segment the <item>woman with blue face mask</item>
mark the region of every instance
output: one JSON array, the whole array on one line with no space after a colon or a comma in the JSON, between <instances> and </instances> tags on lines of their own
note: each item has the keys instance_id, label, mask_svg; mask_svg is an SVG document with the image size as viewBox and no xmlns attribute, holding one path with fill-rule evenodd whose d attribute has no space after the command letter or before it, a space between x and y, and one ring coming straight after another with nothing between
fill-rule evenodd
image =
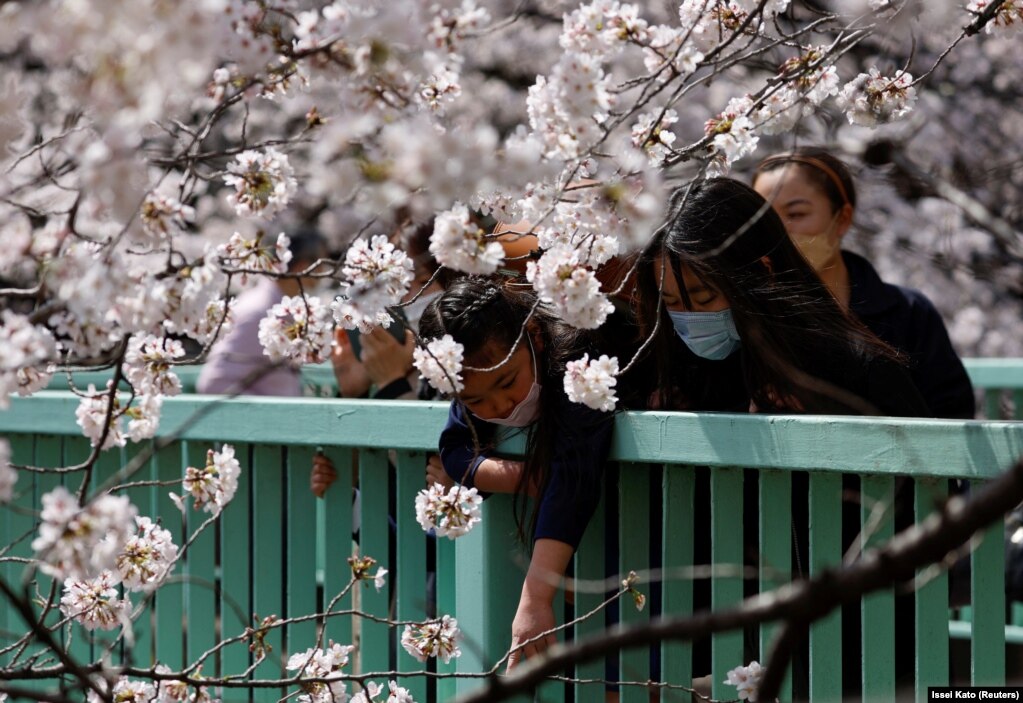
<instances>
[{"instance_id":1,"label":"woman with blue face mask","mask_svg":"<svg viewBox=\"0 0 1023 703\"><path fill-rule=\"evenodd\" d=\"M564 574L600 498L603 468L610 445L613 416L567 400L563 383L566 362L595 351L587 335L564 324L536 300L535 294L527 285L514 286L497 279L466 277L457 279L425 309L418 330L423 341L450 335L463 346L462 390L452 402L447 424L439 439L439 458L431 459L426 479L448 486L455 482L488 493L514 493L519 535L531 548L531 558L512 625L512 648L556 626L553 605L558 579ZM499 457L495 449L499 433L524 431L526 446L524 461ZM556 638L549 636L520 648L509 660L509 667L546 649ZM524 503L526 495L534 497L531 511Z\"/></svg>"},{"instance_id":2,"label":"woman with blue face mask","mask_svg":"<svg viewBox=\"0 0 1023 703\"><path fill-rule=\"evenodd\" d=\"M673 195L668 220L644 254L638 269L638 316L641 327L648 335L658 328L652 346L657 360L660 395L653 403L661 408L777 412L795 412L911 416L927 414L927 409L896 352L844 312L788 236L779 216L755 190L733 179L715 178L681 188Z\"/></svg>"}]
</instances>

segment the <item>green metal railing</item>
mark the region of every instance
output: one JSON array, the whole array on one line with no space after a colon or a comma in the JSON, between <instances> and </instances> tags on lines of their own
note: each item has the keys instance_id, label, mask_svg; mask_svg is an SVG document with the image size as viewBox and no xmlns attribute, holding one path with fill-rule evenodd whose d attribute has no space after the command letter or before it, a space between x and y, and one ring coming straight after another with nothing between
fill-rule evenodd
<instances>
[{"instance_id":1,"label":"green metal railing","mask_svg":"<svg viewBox=\"0 0 1023 703\"><path fill-rule=\"evenodd\" d=\"M135 645L115 652L122 661L148 666L159 662L178 669L221 639L242 633L254 614L288 617L321 610L350 578L345 560L356 548L391 570L386 589L361 588L355 604L350 596L335 606L403 620L422 620L432 611L456 615L466 636L461 657L436 669L469 675L487 669L505 653L523 572L524 557L514 543L510 501L500 496L486 501L483 524L459 541L433 540L415 522L413 500L423 481L425 462L447 417L446 403L244 398L229 401L189 394L165 401L161 433L178 437L146 463L135 479L178 480L185 466L202 464L206 450L224 441L235 445L244 470L238 492L216 527L199 539L135 625ZM579 623L563 636L579 638L599 631L616 619L628 623L665 613L685 614L707 598L714 608L726 607L800 569L812 574L842 559L843 476L856 476L866 521L875 501L889 501L899 476L911 476L912 505L919 521L946 495L950 477L983 482L1023 455L1023 423L1008 421L958 421L642 412L617 417L605 503L592 521L573 565L577 579L600 580L610 574L661 566L671 575L697 562L706 546L713 565L751 564L748 545L755 544L759 577L744 582L734 571L719 571L706 583L673 576L658 586L647 580L638 585L651 599L642 613L623 600L618 618L599 617ZM992 527L971 555L972 622L952 624L952 635L972 638L968 671L950 671L948 576L927 574L914 598L914 678L918 700L926 700L926 687L957 680L996 685L1006 680L1006 607L1003 588L1004 538L1001 524ZM844 651L843 620L837 612L811 627L807 681L797 681L815 702L839 699L844 671L858 673L866 700L892 700L896 683L895 594L886 590L859 604L860 652ZM78 399L64 391L45 391L30 399L13 399L11 409L0 414L0 434L11 439L15 463L52 467L80 462L90 450L74 420ZM655 656L643 649L622 652L617 667L620 679L643 682L658 665L662 681L688 686L695 676L711 672L714 698L732 699L736 690L723 684L726 670L763 655L773 629L769 624L744 640L742 632L715 636L709 644L713 672L693 668L705 646L664 642ZM344 644L359 638L359 672L423 671L399 646L397 633L382 625L345 616L328 619L326 636ZM21 473L14 508L0 508L0 546L28 532L41 495L62 481L76 486L76 475ZM315 623L305 622L274 631L266 639L274 650L254 672L258 679L281 677L286 656L314 645ZM167 495L169 488L143 486L129 492L140 513L160 518L177 540L206 515L189 511L186 526ZM1023 365L994 370L971 364L975 382L999 389L990 410L1020 412ZM445 701L481 685L478 677L431 679L412 675L400 678L419 701ZM333 459L340 477L321 501L307 489L312 456L319 446ZM603 700L604 684L549 682L542 691L542 701ZM242 672L253 659L246 643L235 643L221 650L203 670L208 675ZM590 612L606 595L580 587L556 612L568 618ZM103 453L93 482L105 481L144 446ZM800 511L808 516L808 563L793 558L791 524ZM76 624L71 630L70 651L84 660L96 653L87 635ZM13 611L0 607L0 639L20 634L26 626ZM580 680L605 679L605 662L592 662L565 673ZM620 695L624 703L650 700L646 689L627 685ZM874 543L893 532L890 516L870 532ZM251 699L276 702L286 691L262 688ZM18 580L23 564L0 564L4 578ZM225 688L224 701L249 700L249 693ZM31 536L17 544L10 554L29 557ZM665 689L661 700L679 700L679 691ZM807 489L793 493L793 480Z\"/></svg>"}]
</instances>

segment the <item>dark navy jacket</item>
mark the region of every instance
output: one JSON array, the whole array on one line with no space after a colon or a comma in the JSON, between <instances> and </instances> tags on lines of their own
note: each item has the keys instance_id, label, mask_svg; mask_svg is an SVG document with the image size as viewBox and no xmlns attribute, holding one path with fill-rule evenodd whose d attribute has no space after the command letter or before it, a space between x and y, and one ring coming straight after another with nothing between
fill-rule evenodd
<instances>
[{"instance_id":1,"label":"dark navy jacket","mask_svg":"<svg viewBox=\"0 0 1023 703\"><path fill-rule=\"evenodd\" d=\"M851 290L850 309L871 331L891 346L908 356L908 369L915 384L929 407L931 416L941 418L974 418L975 402L973 389L965 368L953 348L941 316L928 298L918 291L883 282L871 264L866 259L844 250L842 255L849 272Z\"/></svg>"},{"instance_id":2,"label":"dark navy jacket","mask_svg":"<svg viewBox=\"0 0 1023 703\"><path fill-rule=\"evenodd\" d=\"M550 469L550 478L537 508L537 522L533 540L544 538L558 540L577 548L601 495L603 470L609 448L613 424L613 414L596 411L568 400L564 393L558 392L559 401L551 416L540 421L557 423L557 441ZM465 420L462 407L454 400L450 408L448 422L440 437L439 444L440 455L446 472L454 480L472 488L473 470L485 459L494 455L494 449L484 446L478 454L474 449L472 433ZM472 418L478 433L483 436L492 436L496 425Z\"/></svg>"}]
</instances>

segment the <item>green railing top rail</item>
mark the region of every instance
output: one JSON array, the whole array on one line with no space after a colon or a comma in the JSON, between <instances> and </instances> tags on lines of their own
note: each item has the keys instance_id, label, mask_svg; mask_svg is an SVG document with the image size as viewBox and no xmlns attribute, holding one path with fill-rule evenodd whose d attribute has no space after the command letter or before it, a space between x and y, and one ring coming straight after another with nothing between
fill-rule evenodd
<instances>
[{"instance_id":1,"label":"green railing top rail","mask_svg":"<svg viewBox=\"0 0 1023 703\"><path fill-rule=\"evenodd\" d=\"M1008 389L1023 389L1023 358L969 358L963 360L972 382L979 389L995 388ZM331 366L326 364L306 365L302 370L303 381L308 389L336 389L336 384ZM80 388L86 388L90 382L98 388L104 387L111 374L109 370L101 371L77 371L73 375L75 385ZM182 381L183 387L186 392L194 391L201 365L183 365L174 369ZM48 387L53 390L68 390L68 381L65 373L57 373Z\"/></svg>"},{"instance_id":2,"label":"green railing top rail","mask_svg":"<svg viewBox=\"0 0 1023 703\"><path fill-rule=\"evenodd\" d=\"M759 415L646 411L620 413L617 417L611 456L618 461L726 466L974 478L992 477L1023 455L1023 421L966 421L865 417ZM218 396L184 395L165 400L160 435L180 434L180 438L190 440L433 450L447 417L448 405L440 402L388 401L300 398L223 398ZM43 391L28 399L13 398L10 410L0 413L0 434L20 433L79 435L74 413L80 399L67 391ZM512 451L522 445L513 440L505 446Z\"/></svg>"}]
</instances>

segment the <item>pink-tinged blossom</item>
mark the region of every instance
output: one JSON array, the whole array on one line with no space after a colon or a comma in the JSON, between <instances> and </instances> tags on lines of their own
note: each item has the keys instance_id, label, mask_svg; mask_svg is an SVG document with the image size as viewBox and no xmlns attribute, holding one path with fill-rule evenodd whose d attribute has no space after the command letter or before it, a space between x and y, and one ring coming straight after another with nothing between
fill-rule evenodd
<instances>
[{"instance_id":1,"label":"pink-tinged blossom","mask_svg":"<svg viewBox=\"0 0 1023 703\"><path fill-rule=\"evenodd\" d=\"M582 358L567 363L564 379L564 388L567 396L572 402L581 403L596 410L605 411L613 410L618 400L614 390L619 370L617 358L601 355L599 359L590 360L587 353Z\"/></svg>"},{"instance_id":2,"label":"pink-tinged blossom","mask_svg":"<svg viewBox=\"0 0 1023 703\"><path fill-rule=\"evenodd\" d=\"M731 164L755 151L759 138L755 133L755 123L747 116L752 110L752 101L747 97L732 99L720 114L705 123L705 134L712 139L710 145L711 159L707 172L708 176L724 175L730 171Z\"/></svg>"},{"instance_id":3,"label":"pink-tinged blossom","mask_svg":"<svg viewBox=\"0 0 1023 703\"><path fill-rule=\"evenodd\" d=\"M406 689L400 686L394 681L388 681L389 693L386 703L416 703L413 698L412 694Z\"/></svg>"},{"instance_id":4,"label":"pink-tinged blossom","mask_svg":"<svg viewBox=\"0 0 1023 703\"><path fill-rule=\"evenodd\" d=\"M491 274L504 262L504 250L501 244L492 240L488 241L486 233L471 218L468 209L464 204L458 203L453 208L436 216L433 233L430 239L429 250L440 264L449 268L466 273L475 274Z\"/></svg>"},{"instance_id":5,"label":"pink-tinged blossom","mask_svg":"<svg viewBox=\"0 0 1023 703\"><path fill-rule=\"evenodd\" d=\"M81 427L84 435L89 438L92 446L98 445L105 429L107 433L101 449L105 450L115 446L123 447L128 442L123 430L120 402L115 392L110 390L108 381L108 389L100 394L93 385L89 384L88 389L80 401L76 411L77 424ZM110 399L111 393L115 394L112 406Z\"/></svg>"},{"instance_id":6,"label":"pink-tinged blossom","mask_svg":"<svg viewBox=\"0 0 1023 703\"><path fill-rule=\"evenodd\" d=\"M10 443L5 439L0 438L0 503L5 503L10 501L13 496L13 487L17 481L18 475L16 470L10 463Z\"/></svg>"},{"instance_id":7,"label":"pink-tinged blossom","mask_svg":"<svg viewBox=\"0 0 1023 703\"><path fill-rule=\"evenodd\" d=\"M355 694L351 699L350 703L369 703L375 700L383 689L383 685L371 681L365 683L363 690Z\"/></svg>"},{"instance_id":8,"label":"pink-tinged blossom","mask_svg":"<svg viewBox=\"0 0 1023 703\"><path fill-rule=\"evenodd\" d=\"M173 197L157 193L150 193L144 200L140 213L143 231L154 244L173 237L184 230L188 224L194 221L195 215L195 209L183 204Z\"/></svg>"},{"instance_id":9,"label":"pink-tinged blossom","mask_svg":"<svg viewBox=\"0 0 1023 703\"><path fill-rule=\"evenodd\" d=\"M559 246L546 251L538 261L527 263L527 280L531 283L542 301L552 306L556 314L572 326L583 329L594 329L600 326L614 309L612 304L600 290L600 284L594 272L586 267L586 257L584 253L566 246Z\"/></svg>"},{"instance_id":10,"label":"pink-tinged blossom","mask_svg":"<svg viewBox=\"0 0 1023 703\"><path fill-rule=\"evenodd\" d=\"M83 579L91 578L105 570L116 570L116 558L130 537L137 510L126 497L104 494L81 506L75 496L61 485L42 497L43 507L38 535L31 544L43 572L62 579L72 578Z\"/></svg>"},{"instance_id":11,"label":"pink-tinged blossom","mask_svg":"<svg viewBox=\"0 0 1023 703\"><path fill-rule=\"evenodd\" d=\"M117 568L124 586L132 591L143 590L150 591L158 587L168 574L177 556L178 550L169 531L160 527L149 518L144 516L136 516L135 521L138 531L128 539L116 560Z\"/></svg>"},{"instance_id":12,"label":"pink-tinged blossom","mask_svg":"<svg viewBox=\"0 0 1023 703\"><path fill-rule=\"evenodd\" d=\"M657 25L650 28L649 38L644 49L644 63L646 70L651 74L662 70L670 65L673 70L684 76L694 73L705 56L697 47L687 40L687 32L680 28L663 25Z\"/></svg>"},{"instance_id":13,"label":"pink-tinged blossom","mask_svg":"<svg viewBox=\"0 0 1023 703\"><path fill-rule=\"evenodd\" d=\"M187 467L184 480L184 490L193 497L195 510L201 508L212 514L219 514L235 495L241 470L232 445L225 444L218 453L208 449L206 465L202 468ZM183 504L175 494L171 495L183 510Z\"/></svg>"},{"instance_id":14,"label":"pink-tinged blossom","mask_svg":"<svg viewBox=\"0 0 1023 703\"><path fill-rule=\"evenodd\" d=\"M114 686L109 696L117 703L153 703L154 699L157 694L154 685L148 682L140 681L134 681L122 676ZM87 703L102 703L104 699L91 689L87 693ZM109 685L105 679L97 677L93 680L102 690L107 691Z\"/></svg>"},{"instance_id":15,"label":"pink-tinged blossom","mask_svg":"<svg viewBox=\"0 0 1023 703\"><path fill-rule=\"evenodd\" d=\"M124 417L128 419L127 428L128 438L133 442L138 442L155 436L160 420L164 396L156 394L137 395L132 405L124 411Z\"/></svg>"},{"instance_id":16,"label":"pink-tinged blossom","mask_svg":"<svg viewBox=\"0 0 1023 703\"><path fill-rule=\"evenodd\" d=\"M64 616L79 622L87 630L111 630L128 621L132 605L128 599L120 599L116 586L120 579L110 571L103 571L99 576L91 580L75 578L65 579L63 595L60 602L60 609Z\"/></svg>"},{"instance_id":17,"label":"pink-tinged blossom","mask_svg":"<svg viewBox=\"0 0 1023 703\"><path fill-rule=\"evenodd\" d=\"M330 308L316 296L286 296L277 304L273 306L259 325L258 337L265 354L272 362L296 365L321 363L328 358L333 340L333 321Z\"/></svg>"},{"instance_id":18,"label":"pink-tinged blossom","mask_svg":"<svg viewBox=\"0 0 1023 703\"><path fill-rule=\"evenodd\" d=\"M216 703L209 693L207 687L203 686L194 687L186 682L169 679L162 679L157 682L157 691L155 703ZM168 674L173 673L166 665L159 664L154 671L159 674Z\"/></svg>"},{"instance_id":19,"label":"pink-tinged blossom","mask_svg":"<svg viewBox=\"0 0 1023 703\"><path fill-rule=\"evenodd\" d=\"M23 388L23 380L28 381L27 377L19 376L19 371L39 366L56 357L56 343L52 334L48 329L33 324L26 316L4 309L0 315L0 408L8 407L8 395Z\"/></svg>"},{"instance_id":20,"label":"pink-tinged blossom","mask_svg":"<svg viewBox=\"0 0 1023 703\"><path fill-rule=\"evenodd\" d=\"M429 658L435 657L447 663L453 658L458 658L461 654L458 644L462 636L457 626L457 620L448 615L444 615L439 619L431 620L419 625L406 625L401 640L402 646L409 654L420 662L425 662Z\"/></svg>"},{"instance_id":21,"label":"pink-tinged blossom","mask_svg":"<svg viewBox=\"0 0 1023 703\"><path fill-rule=\"evenodd\" d=\"M753 703L758 702L758 690L765 669L756 661L752 661L748 666L740 666L730 670L724 683L738 688L738 699L747 700Z\"/></svg>"},{"instance_id":22,"label":"pink-tinged blossom","mask_svg":"<svg viewBox=\"0 0 1023 703\"><path fill-rule=\"evenodd\" d=\"M250 239L235 231L226 244L217 247L215 254L224 265L232 269L241 269L249 272L286 273L292 257L289 247L290 239L285 233L281 232L273 243L264 239L262 233ZM240 280L243 285L247 282L247 273L243 273Z\"/></svg>"},{"instance_id":23,"label":"pink-tinged blossom","mask_svg":"<svg viewBox=\"0 0 1023 703\"><path fill-rule=\"evenodd\" d=\"M228 165L228 174L224 176L225 184L235 187L234 193L228 196L228 202L235 207L236 213L240 216L253 216L269 218L286 207L297 189L297 182L293 175L293 170L286 154L271 147L262 152L251 150L245 151L238 155L235 161Z\"/></svg>"},{"instance_id":24,"label":"pink-tinged blossom","mask_svg":"<svg viewBox=\"0 0 1023 703\"><path fill-rule=\"evenodd\" d=\"M662 116L660 111L641 114L631 130L632 144L636 147L641 149L648 155L651 165L658 166L671 153L671 149L676 139L676 135L670 130L670 126L678 121L678 116L675 110L667 109Z\"/></svg>"},{"instance_id":25,"label":"pink-tinged blossom","mask_svg":"<svg viewBox=\"0 0 1023 703\"><path fill-rule=\"evenodd\" d=\"M18 370L16 374L16 381L17 385L16 390L19 396L26 397L33 395L34 393L47 387L52 379L56 369L56 365L52 364L48 364L44 367L24 367Z\"/></svg>"},{"instance_id":26,"label":"pink-tinged blossom","mask_svg":"<svg viewBox=\"0 0 1023 703\"><path fill-rule=\"evenodd\" d=\"M433 388L444 394L459 393L463 387L461 376L463 362L464 346L456 342L450 334L442 337L428 341L425 349L417 346L413 352L413 363L419 372Z\"/></svg>"},{"instance_id":27,"label":"pink-tinged blossom","mask_svg":"<svg viewBox=\"0 0 1023 703\"><path fill-rule=\"evenodd\" d=\"M337 674L349 663L350 653L354 650L353 646L330 642L328 649L312 648L300 653L293 654L287 661L286 668L290 671L300 672L300 687L302 692L297 699L300 703L344 703L349 700L345 683L341 681L332 681L328 683L303 681L302 679L328 678L333 674Z\"/></svg>"},{"instance_id":28,"label":"pink-tinged blossom","mask_svg":"<svg viewBox=\"0 0 1023 703\"><path fill-rule=\"evenodd\" d=\"M1005 0L999 8L992 19L985 25L985 32L989 34L1006 36L1023 31L1023 0ZM971 0L966 7L967 11L978 15L986 10L991 3L991 0Z\"/></svg>"},{"instance_id":29,"label":"pink-tinged blossom","mask_svg":"<svg viewBox=\"0 0 1023 703\"><path fill-rule=\"evenodd\" d=\"M486 8L479 7L474 0L462 0L461 4L455 9L440 7L431 21L427 33L427 39L435 49L453 52L458 50L462 42L468 37L477 32L490 22L490 15Z\"/></svg>"},{"instance_id":30,"label":"pink-tinged blossom","mask_svg":"<svg viewBox=\"0 0 1023 703\"><path fill-rule=\"evenodd\" d=\"M124 362L125 374L136 391L143 394L154 394L172 396L181 393L181 381L172 370L172 363L186 354L182 342L165 337L161 338L153 335L134 336L129 343Z\"/></svg>"},{"instance_id":31,"label":"pink-tinged blossom","mask_svg":"<svg viewBox=\"0 0 1023 703\"><path fill-rule=\"evenodd\" d=\"M398 303L408 290L414 276L412 262L404 252L397 248L383 235L375 235L369 241L361 238L353 241L346 253L342 274L347 280L343 283L343 295L331 304L335 321L346 329L359 329L364 332L375 326L391 324L392 319L385 309Z\"/></svg>"},{"instance_id":32,"label":"pink-tinged blossom","mask_svg":"<svg viewBox=\"0 0 1023 703\"><path fill-rule=\"evenodd\" d=\"M377 564L376 560L371 557L367 556L360 557L356 555L347 559L352 570L353 578L357 580L372 580L377 591L380 591L386 583L386 575L389 571L383 567L378 568L376 573L371 575L370 570Z\"/></svg>"},{"instance_id":33,"label":"pink-tinged blossom","mask_svg":"<svg viewBox=\"0 0 1023 703\"><path fill-rule=\"evenodd\" d=\"M439 537L446 537L453 539L463 536L473 529L481 520L481 512L482 498L476 489L455 485L446 490L441 484L435 483L428 488L421 490L417 495L415 501L416 518L423 529L428 532L432 531Z\"/></svg>"},{"instance_id":34,"label":"pink-tinged blossom","mask_svg":"<svg viewBox=\"0 0 1023 703\"><path fill-rule=\"evenodd\" d=\"M916 91L912 84L913 79L911 74L899 69L893 77L882 76L876 67L871 67L868 73L862 73L843 87L837 99L837 106L845 111L850 124L854 124L871 127L901 119L911 112L916 99Z\"/></svg>"}]
</instances>

